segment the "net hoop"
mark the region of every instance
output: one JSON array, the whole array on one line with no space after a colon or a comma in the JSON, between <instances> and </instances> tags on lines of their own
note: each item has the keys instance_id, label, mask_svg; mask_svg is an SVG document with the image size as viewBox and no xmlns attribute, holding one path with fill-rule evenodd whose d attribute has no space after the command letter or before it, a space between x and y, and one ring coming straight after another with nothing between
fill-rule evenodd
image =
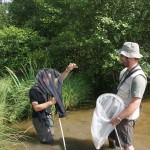
<instances>
[{"instance_id":1,"label":"net hoop","mask_svg":"<svg viewBox=\"0 0 150 150\"><path fill-rule=\"evenodd\" d=\"M115 126L112 126L112 124L110 122L111 119L115 117L122 112L125 108L125 106L123 100L117 95L110 93L106 93L99 96L96 101L96 106L93 113L93 116L91 124L91 129L92 139L94 144L96 148L96 149L100 149L100 148L104 143L107 140L108 136L111 132L111 131L115 129Z\"/></svg>"}]
</instances>

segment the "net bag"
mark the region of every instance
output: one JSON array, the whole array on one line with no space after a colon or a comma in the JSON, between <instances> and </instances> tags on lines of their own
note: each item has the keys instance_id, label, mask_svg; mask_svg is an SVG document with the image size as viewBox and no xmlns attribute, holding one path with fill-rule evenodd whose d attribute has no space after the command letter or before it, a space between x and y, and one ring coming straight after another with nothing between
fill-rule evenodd
<instances>
[{"instance_id":1,"label":"net bag","mask_svg":"<svg viewBox=\"0 0 150 150\"><path fill-rule=\"evenodd\" d=\"M112 126L110 122L110 120L114 117L115 117L119 114L124 110L125 106L121 98L118 96L114 94L108 93L106 93L101 95L97 98L96 105L96 106L94 110L93 115L91 126L91 130L92 138L94 144L97 150L102 146L107 139L109 134L115 129L115 126Z\"/></svg>"}]
</instances>

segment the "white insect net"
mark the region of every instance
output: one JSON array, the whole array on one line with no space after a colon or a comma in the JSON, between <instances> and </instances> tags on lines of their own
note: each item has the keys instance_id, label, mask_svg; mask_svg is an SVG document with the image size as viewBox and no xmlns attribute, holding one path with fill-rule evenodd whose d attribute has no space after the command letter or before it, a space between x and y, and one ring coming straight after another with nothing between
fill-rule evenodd
<instances>
[{"instance_id":1,"label":"white insect net","mask_svg":"<svg viewBox=\"0 0 150 150\"><path fill-rule=\"evenodd\" d=\"M110 120L114 117L116 117L119 113L123 111L125 107L123 102L121 98L118 96L114 94L108 93L104 94L103 94L98 97L96 103L96 107L93 113L93 116L91 125L91 129L92 139L95 146L97 150L102 146L107 139L109 134L111 133L111 131L115 129L115 127L111 125Z\"/></svg>"}]
</instances>

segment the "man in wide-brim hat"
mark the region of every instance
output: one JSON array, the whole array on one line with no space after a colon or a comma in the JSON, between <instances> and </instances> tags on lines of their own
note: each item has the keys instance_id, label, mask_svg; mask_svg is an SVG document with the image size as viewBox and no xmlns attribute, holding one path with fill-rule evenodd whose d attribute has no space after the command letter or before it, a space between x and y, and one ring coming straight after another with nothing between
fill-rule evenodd
<instances>
[{"instance_id":1,"label":"man in wide-brim hat","mask_svg":"<svg viewBox=\"0 0 150 150\"><path fill-rule=\"evenodd\" d=\"M119 80L119 84L117 90L117 95L121 97L126 107L123 112L122 112L116 117L112 119L110 123L116 127L119 136L120 142L120 144L119 144L114 131L109 135L109 140L111 144L115 141L117 146L120 146L124 148L124 150L134 150L132 138L133 138L133 128L137 119L138 119L140 111L140 107L143 96L147 83L147 79L142 69L138 63L138 59L142 58L143 57L140 53L139 45L137 43L131 42L125 42L121 49L118 52L120 56L120 58L123 64L126 68L123 69L120 74ZM129 76L128 77L128 78L125 77Z\"/></svg>"}]
</instances>

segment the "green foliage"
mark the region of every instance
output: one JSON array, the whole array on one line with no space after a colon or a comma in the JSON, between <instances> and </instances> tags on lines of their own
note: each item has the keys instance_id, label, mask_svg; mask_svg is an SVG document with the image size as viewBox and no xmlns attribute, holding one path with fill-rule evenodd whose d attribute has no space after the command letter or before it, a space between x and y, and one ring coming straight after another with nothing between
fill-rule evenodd
<instances>
[{"instance_id":1,"label":"green foliage","mask_svg":"<svg viewBox=\"0 0 150 150\"><path fill-rule=\"evenodd\" d=\"M25 83L23 81L19 87L13 86L11 87L13 88L9 96L7 97L9 98L8 101L7 106L8 104L7 108L8 112L7 111L7 116L6 116L10 122L18 121L24 118L27 118L31 113L31 106L29 102L28 91L29 93L30 86L33 82L29 83L31 84L27 84Z\"/></svg>"},{"instance_id":2,"label":"green foliage","mask_svg":"<svg viewBox=\"0 0 150 150\"><path fill-rule=\"evenodd\" d=\"M10 89L9 96L7 92L6 91L7 96L7 100L8 99L6 103L7 105L7 112L5 115L6 118L11 122L21 120L21 119L29 117L31 114L31 106L29 100L29 94L28 96L29 90L34 83L33 82L33 81L35 74L34 66L29 61L30 66L29 66L28 70L23 67L21 70L24 76L20 78L18 78L14 72L10 69L7 66L6 69L8 71L11 78L11 84L7 86L9 86L11 90ZM5 98L4 101L6 100Z\"/></svg>"},{"instance_id":3,"label":"green foliage","mask_svg":"<svg viewBox=\"0 0 150 150\"><path fill-rule=\"evenodd\" d=\"M7 108L6 110L7 106L7 102L6 101L10 92L11 92L11 79L7 77L5 78L0 78L0 86L1 84L0 93L0 109L1 107L0 116L0 126L2 126L7 120L5 116L6 112L7 114Z\"/></svg>"},{"instance_id":4,"label":"green foliage","mask_svg":"<svg viewBox=\"0 0 150 150\"><path fill-rule=\"evenodd\" d=\"M66 109L70 109L74 108L79 105L85 103L83 104L88 104L88 102L93 100L92 98L90 101L91 92L92 92L90 84L87 82L84 76L78 75L75 76L71 74L67 79L65 79L63 87L63 93L64 107L65 105Z\"/></svg>"},{"instance_id":5,"label":"green foliage","mask_svg":"<svg viewBox=\"0 0 150 150\"><path fill-rule=\"evenodd\" d=\"M20 82L17 77L12 70L10 70L7 66L6 69L9 73L14 82L16 87L19 87L20 86Z\"/></svg>"},{"instance_id":6,"label":"green foliage","mask_svg":"<svg viewBox=\"0 0 150 150\"><path fill-rule=\"evenodd\" d=\"M27 20L28 21L31 17L32 19L32 15L34 15L36 11L35 0L13 0L13 1L9 7L9 15L11 16L12 20L12 22L11 23L16 25L17 26L23 26Z\"/></svg>"},{"instance_id":7,"label":"green foliage","mask_svg":"<svg viewBox=\"0 0 150 150\"><path fill-rule=\"evenodd\" d=\"M33 79L29 78L30 80L27 81L26 78L22 79L22 78L19 79L14 72L7 67L6 66L6 70L9 72L10 76L8 77L4 76L0 81L1 86L0 95L1 102L0 103L2 111L1 110L0 118L2 118L1 122L2 121L4 123L8 122L12 122L20 120L29 116L30 116L31 112L31 106L29 102L29 100L28 93L30 88L33 83ZM31 76L32 76L32 74L28 74L28 77ZM33 74L33 71L32 72Z\"/></svg>"},{"instance_id":8,"label":"green foliage","mask_svg":"<svg viewBox=\"0 0 150 150\"><path fill-rule=\"evenodd\" d=\"M141 48L141 52L145 57L141 62L148 76L150 71L149 66L150 59L149 52L150 45L149 42L150 38L149 31L150 27L149 26L150 17L149 13L150 3L146 0L130 0L126 1L118 0L113 1L111 0L102 1L96 0L67 0L63 1L55 0L29 0L25 1L21 0L14 0L8 8L9 9L10 23L23 30L29 28L37 32L39 36L45 37L44 41L47 43L46 45L42 43L33 48L31 42L26 39L26 44L22 44L22 49L25 49L27 44L29 49L25 51L29 51L28 56L35 60L38 66L42 67L42 65L46 67L50 65L61 70L70 62L74 62L78 64L79 68L79 73L83 73L90 78L90 82L97 88L100 84L99 90L106 89L114 84L118 78L118 73L121 69L120 63L116 52L122 45L126 41L138 42ZM16 64L16 68L21 65L16 62L4 64L14 69L12 64ZM18 43L13 42L16 46ZM17 52L22 55L21 51ZM10 43L8 43L9 47Z\"/></svg>"},{"instance_id":9,"label":"green foliage","mask_svg":"<svg viewBox=\"0 0 150 150\"><path fill-rule=\"evenodd\" d=\"M27 68L24 66L23 65L21 69L20 67L20 69L23 75L22 81L26 82L27 83L33 80L36 74L37 66L37 64L33 62L32 64L32 61L29 61L29 66Z\"/></svg>"},{"instance_id":10,"label":"green foliage","mask_svg":"<svg viewBox=\"0 0 150 150\"><path fill-rule=\"evenodd\" d=\"M1 29L5 26L9 26L11 22L11 18L8 12L9 7L9 3L4 3L6 4L0 5L0 29Z\"/></svg>"},{"instance_id":11,"label":"green foliage","mask_svg":"<svg viewBox=\"0 0 150 150\"><path fill-rule=\"evenodd\" d=\"M33 57L35 61L42 61L43 63L43 56L46 50L45 48L44 50L44 45L46 44L46 40L43 38L38 36L38 34L30 29L20 29L13 26L9 27L4 27L3 30L0 30L0 51L1 49L0 62L1 66L0 67L1 70L4 70L3 66L9 66L9 68L14 68L12 69L18 70L17 68L19 67L20 69L21 65L27 65L28 61L33 59Z\"/></svg>"},{"instance_id":12,"label":"green foliage","mask_svg":"<svg viewBox=\"0 0 150 150\"><path fill-rule=\"evenodd\" d=\"M38 32L43 36L51 38L51 37L55 36L55 34L60 26L59 23L60 22L59 19L60 19L59 14L61 10L59 8L53 7L52 2L53 4L53 1L49 2L50 1L40 0L28 0L24 1L24 0L19 1L17 0L13 2L9 8L10 12L10 16L11 14L13 21L14 19L13 24L18 25L16 26L21 27L23 26L31 28Z\"/></svg>"}]
</instances>

